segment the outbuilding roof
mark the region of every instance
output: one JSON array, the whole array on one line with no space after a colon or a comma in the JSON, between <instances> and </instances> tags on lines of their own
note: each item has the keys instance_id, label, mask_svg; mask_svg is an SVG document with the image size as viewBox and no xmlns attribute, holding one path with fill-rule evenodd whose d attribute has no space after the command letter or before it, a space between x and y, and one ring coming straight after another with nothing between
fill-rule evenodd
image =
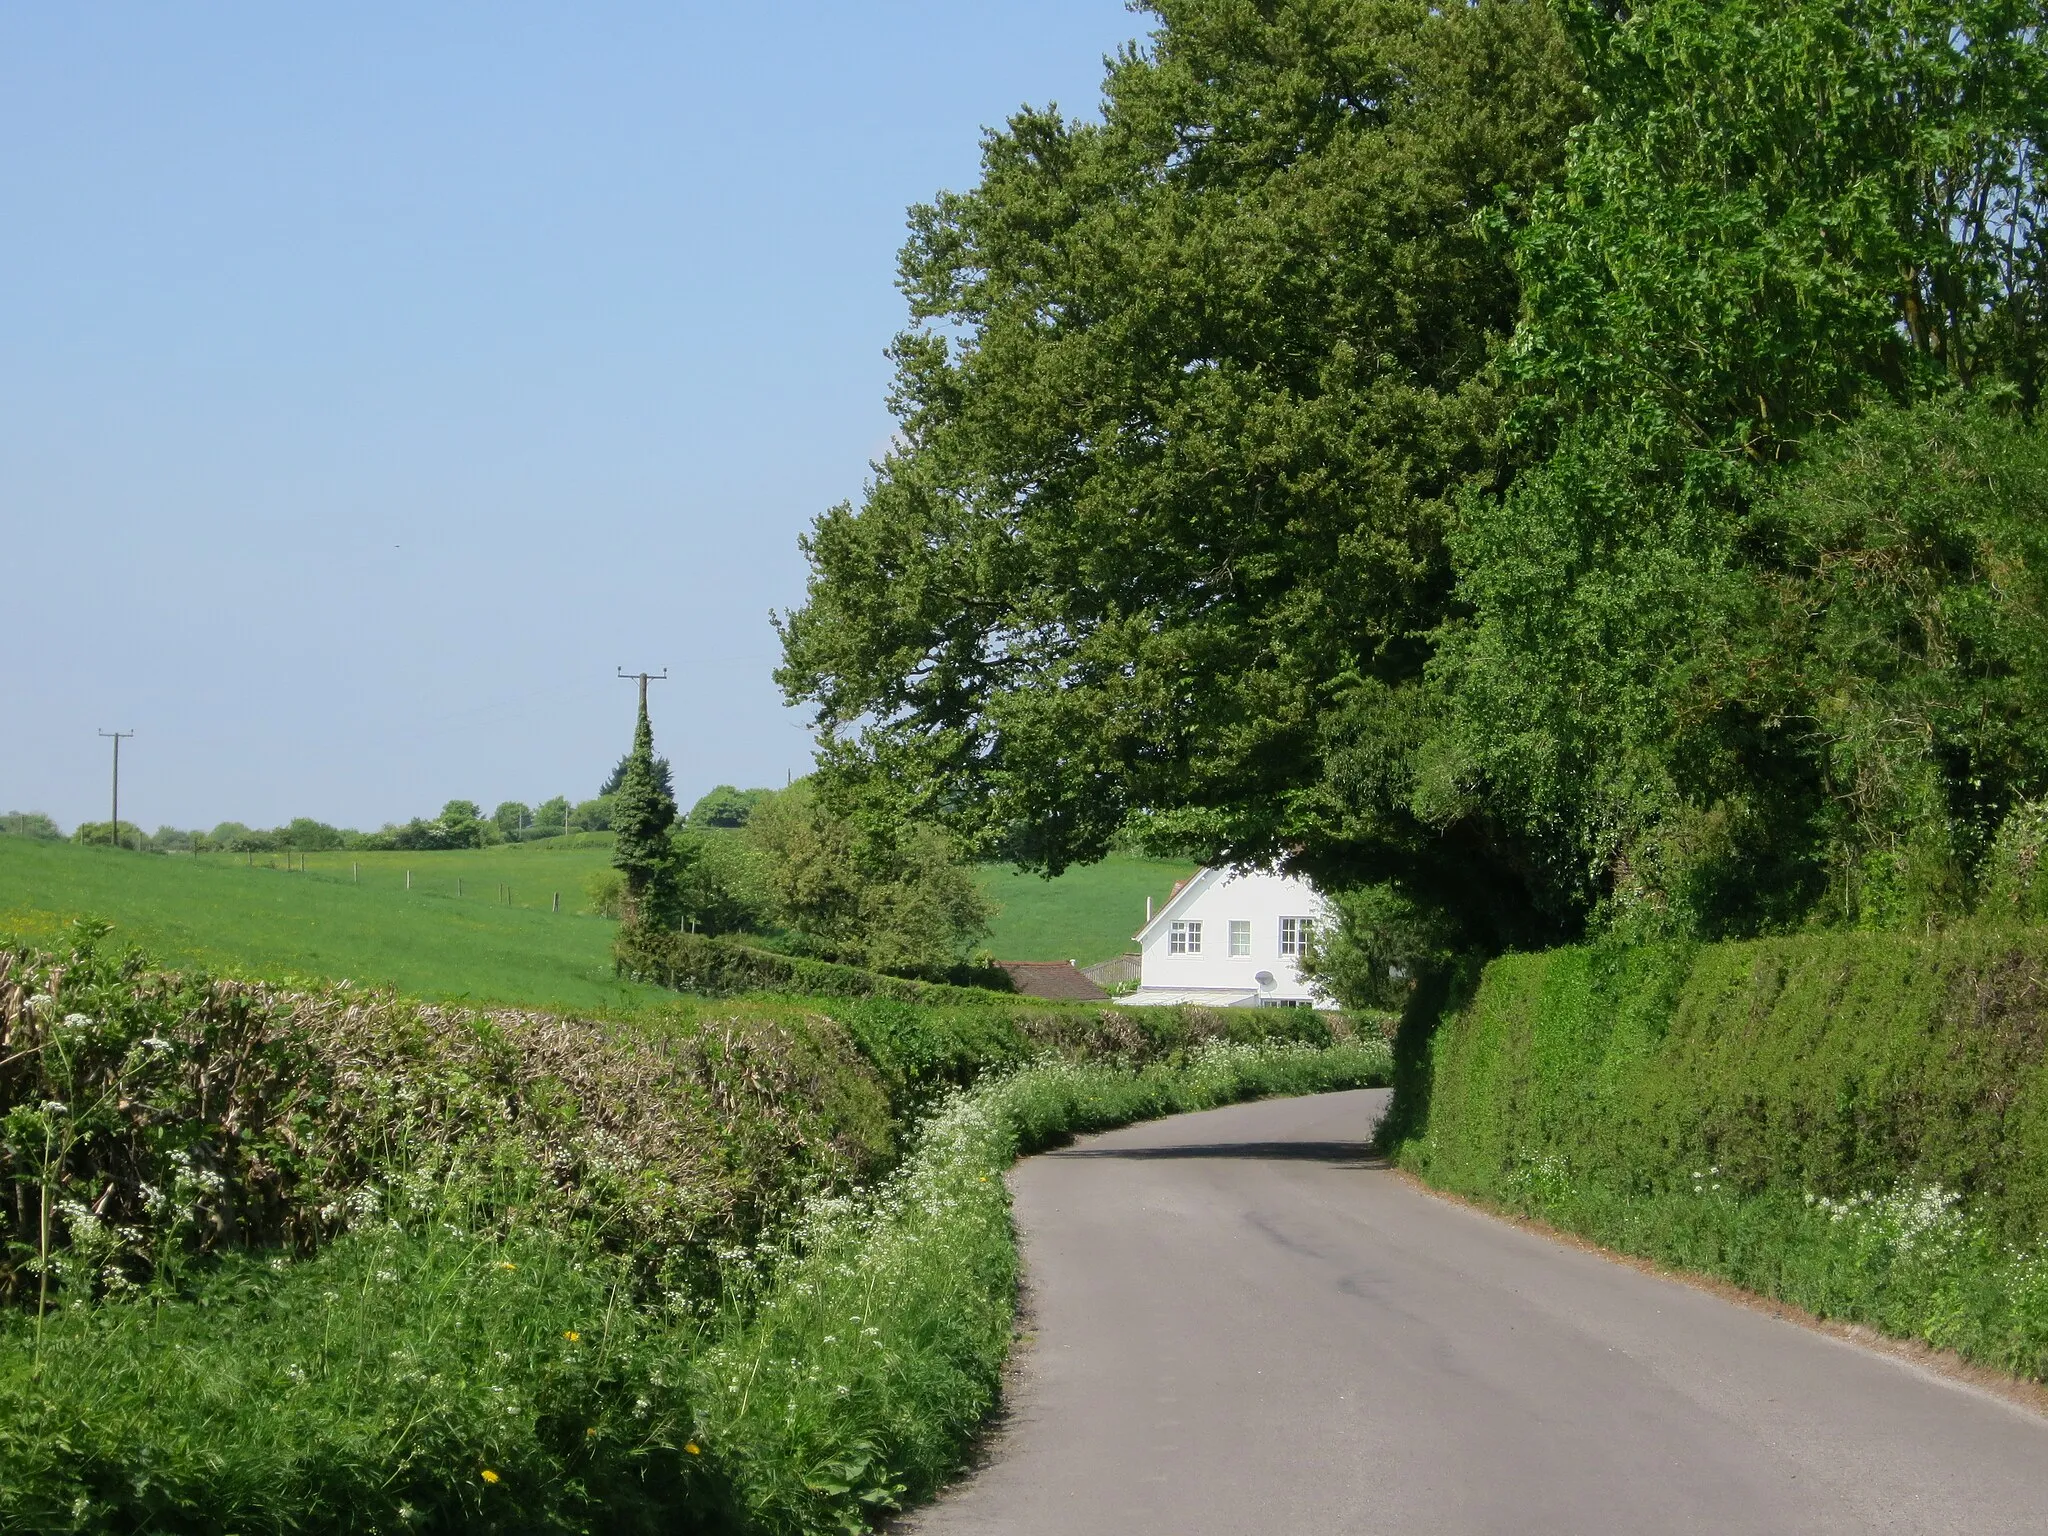
<instances>
[{"instance_id":1,"label":"outbuilding roof","mask_svg":"<svg viewBox=\"0 0 2048 1536\"><path fill-rule=\"evenodd\" d=\"M1047 1000L1088 1001L1107 1001L1109 994L1069 961L997 961L998 966L1008 974L1016 993Z\"/></svg>"}]
</instances>

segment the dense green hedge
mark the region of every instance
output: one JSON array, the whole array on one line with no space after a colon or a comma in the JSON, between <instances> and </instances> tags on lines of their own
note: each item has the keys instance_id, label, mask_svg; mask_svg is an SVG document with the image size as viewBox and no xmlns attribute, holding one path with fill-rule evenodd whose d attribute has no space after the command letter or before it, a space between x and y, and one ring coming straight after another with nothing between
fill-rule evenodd
<instances>
[{"instance_id":1,"label":"dense green hedge","mask_svg":"<svg viewBox=\"0 0 2048 1536\"><path fill-rule=\"evenodd\" d=\"M614 946L615 963L622 974L678 990L717 997L763 992L822 997L882 997L904 1002L982 1002L1007 1000L999 987L965 987L900 978L843 965L781 954L731 939L624 926Z\"/></svg>"},{"instance_id":2,"label":"dense green hedge","mask_svg":"<svg viewBox=\"0 0 2048 1536\"><path fill-rule=\"evenodd\" d=\"M1403 1029L1402 1102L1389 1134L1405 1163L1444 1186L1534 1212L1622 1247L1712 1271L1832 1314L1854 1316L2038 1375L2048 1370L2048 1291L2040 1283L2048 1237L2048 932L1966 929L1935 937L1842 933L1696 947L1573 949L1501 958L1436 1017L1419 1008Z\"/></svg>"},{"instance_id":3,"label":"dense green hedge","mask_svg":"<svg viewBox=\"0 0 2048 1536\"><path fill-rule=\"evenodd\" d=\"M1323 1047L1351 1038L1354 1022L1293 1008L1209 1009L1186 1007L1121 1008L1107 1005L1051 1005L1014 1000L963 1004L912 1004L885 998L827 999L817 1006L842 1028L886 1087L899 1117L910 1115L935 1089L970 1086L988 1072L1051 1056L1135 1067L1181 1063L1193 1052L1216 1041L1242 1045L1295 1044ZM1378 1033L1370 1022L1363 1032Z\"/></svg>"}]
</instances>

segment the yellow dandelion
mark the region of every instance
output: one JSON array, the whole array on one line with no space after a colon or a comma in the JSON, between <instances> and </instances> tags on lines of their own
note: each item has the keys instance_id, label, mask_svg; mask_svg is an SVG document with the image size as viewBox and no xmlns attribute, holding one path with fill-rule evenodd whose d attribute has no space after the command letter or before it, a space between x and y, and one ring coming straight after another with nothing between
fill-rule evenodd
<instances>
[{"instance_id":1,"label":"yellow dandelion","mask_svg":"<svg viewBox=\"0 0 2048 1536\"><path fill-rule=\"evenodd\" d=\"M688 1442L685 1448L687 1453L693 1455L697 1455L701 1454L700 1447L694 1442Z\"/></svg>"},{"instance_id":2,"label":"yellow dandelion","mask_svg":"<svg viewBox=\"0 0 2048 1536\"><path fill-rule=\"evenodd\" d=\"M586 1437L596 1437L599 1431L595 1426L586 1428Z\"/></svg>"},{"instance_id":3,"label":"yellow dandelion","mask_svg":"<svg viewBox=\"0 0 2048 1536\"><path fill-rule=\"evenodd\" d=\"M518 1266L512 1262L506 1261L500 1263L498 1267L502 1270L507 1271L515 1271Z\"/></svg>"},{"instance_id":4,"label":"yellow dandelion","mask_svg":"<svg viewBox=\"0 0 2048 1536\"><path fill-rule=\"evenodd\" d=\"M486 1468L481 1471L482 1480L488 1484L497 1484L500 1480L499 1475L493 1470Z\"/></svg>"},{"instance_id":5,"label":"yellow dandelion","mask_svg":"<svg viewBox=\"0 0 2048 1536\"><path fill-rule=\"evenodd\" d=\"M581 1337L579 1332L572 1330L563 1331L563 1337L570 1342L579 1342Z\"/></svg>"}]
</instances>

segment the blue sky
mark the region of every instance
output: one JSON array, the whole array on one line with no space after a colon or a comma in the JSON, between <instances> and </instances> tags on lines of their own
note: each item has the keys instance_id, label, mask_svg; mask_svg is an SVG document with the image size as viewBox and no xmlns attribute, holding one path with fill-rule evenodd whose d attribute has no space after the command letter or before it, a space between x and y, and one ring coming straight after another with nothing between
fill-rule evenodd
<instances>
[{"instance_id":1,"label":"blue sky","mask_svg":"<svg viewBox=\"0 0 2048 1536\"><path fill-rule=\"evenodd\" d=\"M840 4L55 5L0 0L0 810L45 809L65 824L106 815L106 727L139 732L123 749L123 816L149 825L271 824L297 814L364 826L434 811L445 800L588 796L627 741L632 699L615 666L670 668L654 692L657 736L686 798L719 781L777 784L809 764L809 733L774 690L771 612L801 600L800 532L820 509L858 493L889 432L884 349L903 316L892 278L907 205L975 180L980 132L1026 102L1093 114L1106 55L1148 28L1118 0Z\"/></svg>"}]
</instances>

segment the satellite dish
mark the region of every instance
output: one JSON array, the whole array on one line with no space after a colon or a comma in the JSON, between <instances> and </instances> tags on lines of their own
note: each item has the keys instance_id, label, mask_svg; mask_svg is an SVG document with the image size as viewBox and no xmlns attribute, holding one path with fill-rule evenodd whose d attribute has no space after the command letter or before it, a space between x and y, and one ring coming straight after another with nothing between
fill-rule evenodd
<instances>
[{"instance_id":1,"label":"satellite dish","mask_svg":"<svg viewBox=\"0 0 2048 1536\"><path fill-rule=\"evenodd\" d=\"M1267 970L1262 970L1255 973L1255 981L1262 990L1273 988L1276 984L1274 974Z\"/></svg>"}]
</instances>

